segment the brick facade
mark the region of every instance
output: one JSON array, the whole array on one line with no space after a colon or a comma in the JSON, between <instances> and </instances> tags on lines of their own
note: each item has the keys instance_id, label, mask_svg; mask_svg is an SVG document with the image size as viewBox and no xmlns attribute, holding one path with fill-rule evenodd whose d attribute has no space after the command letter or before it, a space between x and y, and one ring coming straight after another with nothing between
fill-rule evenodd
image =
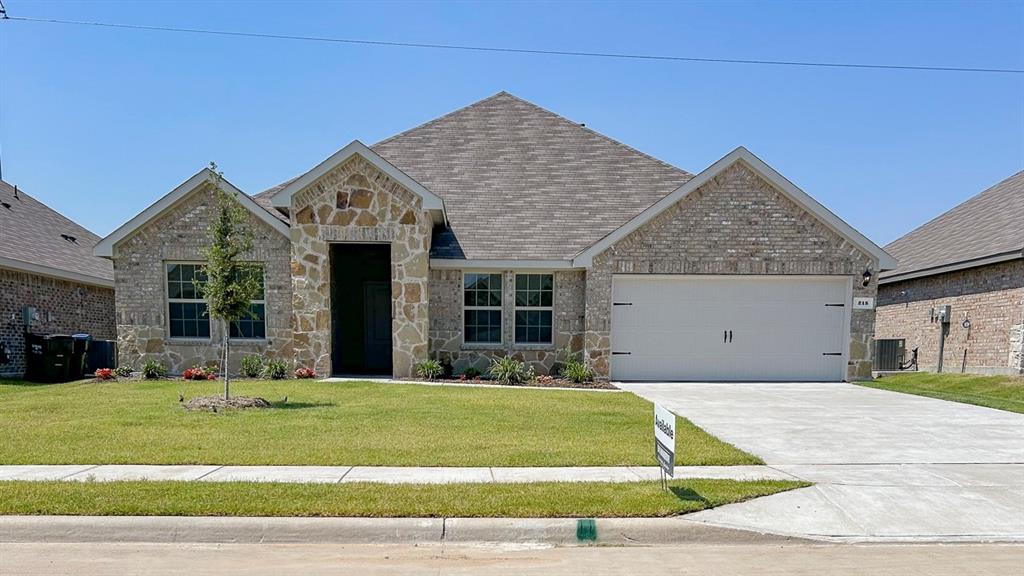
<instances>
[{"instance_id":1,"label":"brick facade","mask_svg":"<svg viewBox=\"0 0 1024 576\"><path fill-rule=\"evenodd\" d=\"M934 308L947 305L951 306L951 321L945 337L943 360L943 371L991 374L1021 374L1024 370L1024 260L1015 260L971 269L883 284L879 289L877 338L905 338L908 356L912 348L919 348L919 369L933 371L937 368L941 324L930 320L930 311ZM965 319L970 321L969 329L962 326Z\"/></svg>"},{"instance_id":2,"label":"brick facade","mask_svg":"<svg viewBox=\"0 0 1024 576\"><path fill-rule=\"evenodd\" d=\"M170 262L202 262L201 249L209 244L209 224L216 209L216 199L209 185L204 185L188 195L166 213L148 223L115 246L114 256L117 332L119 362L138 369L143 361L152 358L162 362L175 375L194 365L217 364L221 354L222 330L219 322L211 321L211 337L207 339L171 339L169 335L166 264ZM254 248L244 259L263 264L265 268L266 340L232 340L232 371L237 372L241 356L254 353L291 360L292 356L291 297L291 276L289 268L289 239L254 215L248 221L254 233Z\"/></svg>"},{"instance_id":3,"label":"brick facade","mask_svg":"<svg viewBox=\"0 0 1024 576\"><path fill-rule=\"evenodd\" d=\"M539 375L551 373L556 364L565 360L566 353L579 354L583 349L583 325L585 313L585 272L581 270L556 271L552 273L554 282L552 344L515 344L514 339L515 270L500 271L503 277L502 322L502 343L493 345L463 344L463 270L432 270L430 281L430 355L438 360L451 363L457 375L472 366L484 372L492 359L507 356L529 363ZM534 273L530 270L518 270L522 273Z\"/></svg>"},{"instance_id":4,"label":"brick facade","mask_svg":"<svg viewBox=\"0 0 1024 576\"><path fill-rule=\"evenodd\" d=\"M22 321L22 309L27 306L36 308L40 319L28 327L31 332L61 334L87 333L98 339L114 339L116 335L114 316L114 289L83 284L0 267L0 345L6 344L13 352L10 364L0 365L0 377L21 377L25 369L24 338L25 327Z\"/></svg>"},{"instance_id":5,"label":"brick facade","mask_svg":"<svg viewBox=\"0 0 1024 576\"><path fill-rule=\"evenodd\" d=\"M643 274L712 274L839 275L853 278L853 296L876 296L876 273L867 287L862 286L862 274L867 267L877 272L877 262L779 192L745 165L738 162L594 258L586 283L586 331L585 344L588 361L599 375L609 375L612 275L618 273ZM871 378L871 343L874 331L874 310L852 310L847 375L849 379Z\"/></svg>"}]
</instances>

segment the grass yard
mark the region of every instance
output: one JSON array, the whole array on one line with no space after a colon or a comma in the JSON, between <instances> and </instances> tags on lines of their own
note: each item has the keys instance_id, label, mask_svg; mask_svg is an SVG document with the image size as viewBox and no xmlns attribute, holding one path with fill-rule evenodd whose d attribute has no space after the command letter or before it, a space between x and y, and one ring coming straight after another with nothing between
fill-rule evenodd
<instances>
[{"instance_id":1,"label":"grass yard","mask_svg":"<svg viewBox=\"0 0 1024 576\"><path fill-rule=\"evenodd\" d=\"M861 382L865 386L971 404L1020 413L1024 413L1024 378L1009 376L983 376L964 374L941 374L920 372L887 375L870 382Z\"/></svg>"},{"instance_id":2,"label":"grass yard","mask_svg":"<svg viewBox=\"0 0 1024 576\"><path fill-rule=\"evenodd\" d=\"M670 480L671 493L663 491L659 482L406 485L167 482L0 482L0 515L271 516L444 517L659 517L687 513L805 486L801 482L709 480Z\"/></svg>"},{"instance_id":3,"label":"grass yard","mask_svg":"<svg viewBox=\"0 0 1024 576\"><path fill-rule=\"evenodd\" d=\"M262 396L275 404L272 409L217 412L186 412L178 402L180 392L188 398L219 393L217 382L154 381L41 385L0 380L0 464L118 464L528 466L653 465L653 405L629 393L429 386L411 384L345 383L290 380L285 381L240 381L232 385L233 395ZM677 422L677 464L682 465L732 465L761 463L758 459L712 437L683 418ZM274 489L314 493L318 487Z\"/></svg>"}]
</instances>

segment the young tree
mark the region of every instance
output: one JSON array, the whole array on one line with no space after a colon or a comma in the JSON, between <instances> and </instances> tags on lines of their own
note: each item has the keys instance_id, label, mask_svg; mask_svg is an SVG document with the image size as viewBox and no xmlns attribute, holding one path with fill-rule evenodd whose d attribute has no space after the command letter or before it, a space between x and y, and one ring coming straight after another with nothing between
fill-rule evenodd
<instances>
[{"instance_id":1,"label":"young tree","mask_svg":"<svg viewBox=\"0 0 1024 576\"><path fill-rule=\"evenodd\" d=\"M252 315L251 302L258 294L261 288L260 268L255 263L243 261L244 255L253 248L253 234L248 222L248 213L235 196L223 189L223 174L217 170L217 164L210 162L211 182L216 200L216 209L209 227L210 244L201 251L206 260L205 271L207 279L202 293L207 303L209 316L220 321L222 329L222 366L225 400L230 398L229 356L230 330L231 323Z\"/></svg>"}]
</instances>

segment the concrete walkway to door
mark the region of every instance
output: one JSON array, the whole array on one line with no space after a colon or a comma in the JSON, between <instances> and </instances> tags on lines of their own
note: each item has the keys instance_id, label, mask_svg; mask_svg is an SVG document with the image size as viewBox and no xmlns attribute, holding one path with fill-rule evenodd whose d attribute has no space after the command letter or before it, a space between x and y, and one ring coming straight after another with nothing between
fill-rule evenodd
<instances>
[{"instance_id":1,"label":"concrete walkway to door","mask_svg":"<svg viewBox=\"0 0 1024 576\"><path fill-rule=\"evenodd\" d=\"M859 540L1024 540L1024 415L975 406L845 384L785 383L646 383L618 385L685 417L717 437L762 458L771 467L817 484L813 487L702 512L687 517L713 524L785 534Z\"/></svg>"}]
</instances>

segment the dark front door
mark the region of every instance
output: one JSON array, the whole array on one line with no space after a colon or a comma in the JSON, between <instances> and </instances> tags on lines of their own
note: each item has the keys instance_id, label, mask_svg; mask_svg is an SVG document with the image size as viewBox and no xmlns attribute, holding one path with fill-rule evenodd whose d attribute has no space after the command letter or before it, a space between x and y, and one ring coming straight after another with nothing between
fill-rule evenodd
<instances>
[{"instance_id":1,"label":"dark front door","mask_svg":"<svg viewBox=\"0 0 1024 576\"><path fill-rule=\"evenodd\" d=\"M332 373L336 375L386 375L392 372L390 244L379 244L340 243L331 245L331 271Z\"/></svg>"},{"instance_id":2,"label":"dark front door","mask_svg":"<svg viewBox=\"0 0 1024 576\"><path fill-rule=\"evenodd\" d=\"M392 364L392 352L391 329L392 325L390 283L386 282L370 281L363 284L364 320L364 346L365 364L370 372L390 371Z\"/></svg>"}]
</instances>

